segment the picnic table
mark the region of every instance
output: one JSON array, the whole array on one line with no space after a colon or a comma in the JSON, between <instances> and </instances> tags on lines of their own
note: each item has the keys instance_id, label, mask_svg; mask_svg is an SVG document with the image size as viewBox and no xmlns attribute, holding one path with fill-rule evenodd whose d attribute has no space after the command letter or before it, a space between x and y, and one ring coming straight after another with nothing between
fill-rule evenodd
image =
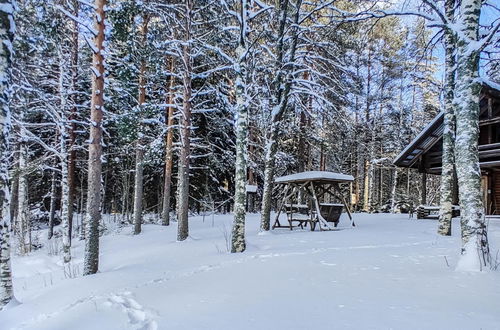
<instances>
[{"instance_id":1,"label":"picnic table","mask_svg":"<svg viewBox=\"0 0 500 330\"><path fill-rule=\"evenodd\" d=\"M320 171L308 171L280 177L275 180L276 183L284 185L283 198L274 223L272 228L288 228L291 230L295 227L305 228L309 226L311 231L315 230L316 226L319 226L320 230L335 230L338 224L343 209L345 208L351 223L351 226L355 226L348 204L340 188L340 184L351 183L354 179L352 176L339 173ZM321 198L327 194L334 196L342 203L336 203L320 202ZM288 224L282 224L279 219L282 212L286 212ZM333 223L333 227L329 224Z\"/></svg>"}]
</instances>

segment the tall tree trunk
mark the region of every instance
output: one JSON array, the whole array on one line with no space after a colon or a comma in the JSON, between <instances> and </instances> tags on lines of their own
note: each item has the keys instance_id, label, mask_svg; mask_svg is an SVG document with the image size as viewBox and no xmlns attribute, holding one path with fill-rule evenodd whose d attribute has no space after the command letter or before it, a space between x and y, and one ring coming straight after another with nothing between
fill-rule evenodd
<instances>
[{"instance_id":1,"label":"tall tree trunk","mask_svg":"<svg viewBox=\"0 0 500 330\"><path fill-rule=\"evenodd\" d=\"M76 124L75 122L78 110L77 105L77 94L78 72L79 37L78 21L73 20L71 65L71 92L69 96L72 106L70 116L69 131L68 133L69 137L68 146L69 150L68 169L67 183L68 187L68 210L67 215L68 219L69 231L70 247L72 237L73 223L74 207L76 192ZM79 0L73 0L74 16L79 17Z\"/></svg>"},{"instance_id":2,"label":"tall tree trunk","mask_svg":"<svg viewBox=\"0 0 500 330\"><path fill-rule=\"evenodd\" d=\"M450 28L445 30L445 69L444 114L443 148L440 196L440 207L438 233L445 236L451 236L453 188L454 174L455 169L454 167L455 159L454 154L455 132L455 112L453 103L455 84L455 38L454 34ZM445 5L445 11L447 19L452 23L454 20L455 0L446 0Z\"/></svg>"},{"instance_id":3,"label":"tall tree trunk","mask_svg":"<svg viewBox=\"0 0 500 330\"><path fill-rule=\"evenodd\" d=\"M396 200L396 191L398 179L398 171L397 167L394 167L394 172L392 180L391 190L391 194L390 198L391 202L391 213L395 213Z\"/></svg>"},{"instance_id":4,"label":"tall tree trunk","mask_svg":"<svg viewBox=\"0 0 500 330\"><path fill-rule=\"evenodd\" d=\"M182 46L183 78L183 105L180 124L180 135L181 149L179 158L178 175L178 189L177 210L178 228L177 241L183 241L188 237L189 233L188 225L189 195L190 139L191 123L191 102L192 90L191 81L192 69L191 42L192 15L193 5L192 0L186 0L185 5L185 27L184 42Z\"/></svg>"},{"instance_id":5,"label":"tall tree trunk","mask_svg":"<svg viewBox=\"0 0 500 330\"><path fill-rule=\"evenodd\" d=\"M48 220L48 234L47 238L50 240L53 236L54 222L55 214L56 214L57 186L57 171L54 170L52 174L51 186L50 195L49 222ZM55 167L58 165L54 166Z\"/></svg>"},{"instance_id":6,"label":"tall tree trunk","mask_svg":"<svg viewBox=\"0 0 500 330\"><path fill-rule=\"evenodd\" d=\"M288 105L288 101L292 84L292 73L293 69L284 68L284 57L285 49L284 44L288 7L288 0L284 0L280 8L281 13L279 31L278 35L279 39L277 49L277 96L274 108L272 112L269 133L266 143L263 195L262 199L261 214L261 231L268 231L270 228L270 220L272 197L272 193L274 185L275 165L275 160L278 149L279 126L285 111ZM295 5L296 9L293 21L293 26L290 30L292 34L292 39L289 51L288 62L288 67L295 62L295 54L297 47L299 33L298 29L302 0L297 0Z\"/></svg>"},{"instance_id":7,"label":"tall tree trunk","mask_svg":"<svg viewBox=\"0 0 500 330\"><path fill-rule=\"evenodd\" d=\"M456 164L459 187L461 214L462 240L462 255L457 268L465 270L480 270L484 266L490 266L491 258L488 244L481 190L481 173L479 165L478 148L479 126L479 101L481 86L478 81L479 75L479 51L474 49L470 41L478 41L479 19L482 0L462 0L460 9L461 15L461 35L458 40L457 74L455 96L456 122L456 138L455 149Z\"/></svg>"},{"instance_id":8,"label":"tall tree trunk","mask_svg":"<svg viewBox=\"0 0 500 330\"><path fill-rule=\"evenodd\" d=\"M0 71L1 75L0 84L0 310L13 299L13 295L12 276L10 258L10 231L11 227L10 212L9 175L8 168L8 163L10 158L9 145L9 138L11 125L10 120L9 98L10 90L11 46L14 36L15 26L10 26L14 20L13 16L14 8L12 0L0 0L0 40L3 41L0 47Z\"/></svg>"},{"instance_id":9,"label":"tall tree trunk","mask_svg":"<svg viewBox=\"0 0 500 330\"><path fill-rule=\"evenodd\" d=\"M364 176L363 183L364 181L363 198L363 211L368 212L370 211L371 207L371 192L370 187L371 179L372 165L370 161L366 160L365 162L364 171Z\"/></svg>"},{"instance_id":10,"label":"tall tree trunk","mask_svg":"<svg viewBox=\"0 0 500 330\"><path fill-rule=\"evenodd\" d=\"M136 235L141 232L143 204L143 180L144 162L145 146L146 142L143 131L142 121L139 125L139 136L136 142L136 157L134 195L134 234ZM146 63L145 54L142 54L142 56L139 74L139 92L138 101L139 111L143 111L143 106L145 102L146 94ZM142 42L143 49L145 49L147 42L148 25L150 18L148 14L143 17L143 23L141 28ZM141 121L142 116L142 115L138 115Z\"/></svg>"},{"instance_id":11,"label":"tall tree trunk","mask_svg":"<svg viewBox=\"0 0 500 330\"><path fill-rule=\"evenodd\" d=\"M99 257L99 226L101 218L100 208L101 204L102 148L102 130L104 95L104 74L105 70L104 66L103 47L105 36L105 13L104 8L106 4L106 0L95 0L96 15L94 23L97 34L94 39L94 46L96 51L93 54L92 94L91 99L91 117L88 170L87 223L87 237L85 249L84 275L94 274L98 271Z\"/></svg>"},{"instance_id":12,"label":"tall tree trunk","mask_svg":"<svg viewBox=\"0 0 500 330\"><path fill-rule=\"evenodd\" d=\"M248 107L246 87L247 60L248 52L246 40L247 36L247 16L249 4L246 0L240 0L240 13L239 17L240 29L239 43L236 51L237 63L235 66L236 75L235 88L237 115L236 122L236 154L235 177L234 216L232 232L231 249L231 253L242 252L246 250L245 233L246 201L247 165L247 160L248 152L247 148L248 140Z\"/></svg>"},{"instance_id":13,"label":"tall tree trunk","mask_svg":"<svg viewBox=\"0 0 500 330\"><path fill-rule=\"evenodd\" d=\"M136 147L136 157L135 172L134 195L134 234L136 235L141 233L142 219L142 210L143 188L143 184L144 154L145 152L142 139L138 139Z\"/></svg>"},{"instance_id":14,"label":"tall tree trunk","mask_svg":"<svg viewBox=\"0 0 500 330\"><path fill-rule=\"evenodd\" d=\"M66 127L67 124L66 119L66 94L64 84L64 75L66 68L63 52L60 52L59 56L60 62L59 67L60 71L59 76L59 89L60 105L61 119L59 123L60 153L61 183L61 217L63 257L64 264L71 261L70 245L70 228L68 216L69 193L68 184L68 162L67 139L68 139Z\"/></svg>"},{"instance_id":15,"label":"tall tree trunk","mask_svg":"<svg viewBox=\"0 0 500 330\"><path fill-rule=\"evenodd\" d=\"M173 57L170 61L169 71L171 75L169 79L167 95L167 100L166 127L167 131L165 139L165 169L164 186L163 197L162 220L162 225L167 226L170 224L170 206L171 188L172 178L173 156L173 141L174 109L174 84L175 80L173 75L174 63Z\"/></svg>"},{"instance_id":16,"label":"tall tree trunk","mask_svg":"<svg viewBox=\"0 0 500 330\"><path fill-rule=\"evenodd\" d=\"M19 178L18 211L18 228L20 249L22 254L29 252L30 249L27 246L27 236L29 232L29 227L28 196L28 181L26 175L26 167L27 149L26 145L24 141L20 142L19 161L19 167L20 171Z\"/></svg>"},{"instance_id":17,"label":"tall tree trunk","mask_svg":"<svg viewBox=\"0 0 500 330\"><path fill-rule=\"evenodd\" d=\"M17 229L15 225L17 217L18 208L17 207L18 203L19 181L19 171L18 154L17 152L13 154L14 161L13 159L14 167L11 176L10 202L9 204L10 210L9 214L10 214L11 227L14 235L18 234L17 233ZM0 156L1 158L1 153Z\"/></svg>"}]
</instances>

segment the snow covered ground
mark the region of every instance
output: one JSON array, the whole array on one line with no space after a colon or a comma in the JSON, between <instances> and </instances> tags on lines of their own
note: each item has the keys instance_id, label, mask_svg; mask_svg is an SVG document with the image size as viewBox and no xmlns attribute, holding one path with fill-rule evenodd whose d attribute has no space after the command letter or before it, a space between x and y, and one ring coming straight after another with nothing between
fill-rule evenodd
<instances>
[{"instance_id":1,"label":"snow covered ground","mask_svg":"<svg viewBox=\"0 0 500 330\"><path fill-rule=\"evenodd\" d=\"M73 251L75 258L71 269L64 271L60 263L60 256L47 255L57 247L46 247L25 257L13 257L15 293L21 304L0 312L0 329L145 329L441 329L500 329L500 272L462 273L454 270L460 249L458 218L454 220L453 237L438 237L435 233L437 224L435 220L409 220L406 215L379 214L375 215L355 214L356 228L330 232L278 229L264 235L258 235L258 215L247 216L247 234L248 250L242 254L228 254L225 238L231 230L231 215L190 219L191 238L184 242L176 242L176 228L145 224L142 235L133 236L131 226L101 238L100 274L81 278L83 243L75 240ZM494 256L500 247L500 221L491 221L489 238ZM344 217L340 224L348 225Z\"/></svg>"}]
</instances>

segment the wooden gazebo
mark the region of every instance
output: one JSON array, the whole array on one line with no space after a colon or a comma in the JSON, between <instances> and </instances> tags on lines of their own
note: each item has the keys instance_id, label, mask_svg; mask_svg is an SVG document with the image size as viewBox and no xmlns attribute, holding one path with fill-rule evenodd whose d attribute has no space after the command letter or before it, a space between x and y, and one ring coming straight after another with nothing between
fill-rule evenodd
<instances>
[{"instance_id":1,"label":"wooden gazebo","mask_svg":"<svg viewBox=\"0 0 500 330\"><path fill-rule=\"evenodd\" d=\"M272 228L288 228L291 230L295 227L305 228L309 223L311 231L315 230L318 223L320 230L334 230L338 223L343 208L345 208L350 220L351 226L355 226L348 204L340 188L340 184L350 184L354 179L351 175L322 171L308 171L280 177L275 180L275 183L284 185L283 198L278 210L275 221ZM288 225L280 223L279 218L284 209L287 215ZM324 200L327 195L336 198L341 203L328 203ZM330 223L334 224L333 228Z\"/></svg>"}]
</instances>

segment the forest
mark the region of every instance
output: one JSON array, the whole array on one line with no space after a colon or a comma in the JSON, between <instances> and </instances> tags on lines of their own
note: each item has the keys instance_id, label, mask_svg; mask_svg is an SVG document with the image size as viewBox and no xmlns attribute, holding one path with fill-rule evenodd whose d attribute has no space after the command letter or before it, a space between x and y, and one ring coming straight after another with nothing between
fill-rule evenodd
<instances>
[{"instance_id":1,"label":"forest","mask_svg":"<svg viewBox=\"0 0 500 330\"><path fill-rule=\"evenodd\" d=\"M499 269L498 253L490 248L479 154L480 105L483 85L500 92L500 4L495 0L355 0L0 0L0 106L0 309L14 299L16 270L10 263L51 247L65 272L76 272L74 263L81 263L78 277L101 272L100 241L117 227L136 237L149 225L173 227L176 242L192 239L192 219L231 216L231 228L222 231L229 253L244 252L248 247L245 231L251 214L260 234L270 231L284 191L274 181L282 175L311 171L351 174L353 182L342 190L353 214L413 213L421 203L439 207L439 220L433 223L434 232L446 236L452 235L453 184L456 179L461 215L457 225L461 244L456 250L458 269ZM422 168L399 167L394 161L438 114L443 113L442 164L438 174L422 176ZM75 260L74 243L84 245L84 253Z\"/></svg>"}]
</instances>

